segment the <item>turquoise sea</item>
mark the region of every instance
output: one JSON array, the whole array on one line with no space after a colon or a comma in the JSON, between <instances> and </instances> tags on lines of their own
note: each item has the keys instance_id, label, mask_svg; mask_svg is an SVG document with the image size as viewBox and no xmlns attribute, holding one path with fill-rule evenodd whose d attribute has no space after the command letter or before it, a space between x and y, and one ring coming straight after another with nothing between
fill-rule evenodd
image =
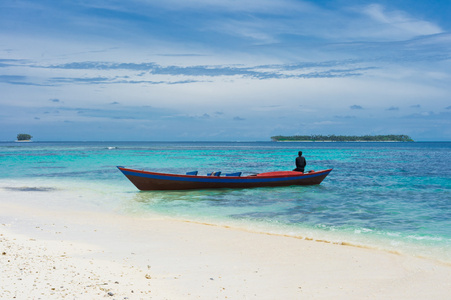
<instances>
[{"instance_id":1,"label":"turquoise sea","mask_svg":"<svg viewBox=\"0 0 451 300\"><path fill-rule=\"evenodd\" d=\"M46 200L35 204L43 208L82 209L104 211L142 217L158 214L181 219L237 227L260 232L282 234L337 243L345 243L422 256L451 262L451 142L377 143L326 143L224 142L36 142L26 143L0 142L0 189L15 193L48 193ZM140 192L116 169L117 165L160 172L179 173L198 170L200 175L213 171L231 172L240 170L244 175L277 170L292 170L298 150L303 151L308 163L306 170L334 169L321 185L271 188L182 191L156 191Z\"/></svg>"}]
</instances>

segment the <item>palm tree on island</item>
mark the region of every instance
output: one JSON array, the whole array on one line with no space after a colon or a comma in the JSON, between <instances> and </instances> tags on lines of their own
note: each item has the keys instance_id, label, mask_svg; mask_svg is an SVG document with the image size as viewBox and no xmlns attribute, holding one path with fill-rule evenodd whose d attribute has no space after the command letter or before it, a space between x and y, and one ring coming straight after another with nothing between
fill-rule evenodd
<instances>
[{"instance_id":1,"label":"palm tree on island","mask_svg":"<svg viewBox=\"0 0 451 300\"><path fill-rule=\"evenodd\" d=\"M27 134L18 134L17 137L17 142L30 142L32 137L31 135Z\"/></svg>"}]
</instances>

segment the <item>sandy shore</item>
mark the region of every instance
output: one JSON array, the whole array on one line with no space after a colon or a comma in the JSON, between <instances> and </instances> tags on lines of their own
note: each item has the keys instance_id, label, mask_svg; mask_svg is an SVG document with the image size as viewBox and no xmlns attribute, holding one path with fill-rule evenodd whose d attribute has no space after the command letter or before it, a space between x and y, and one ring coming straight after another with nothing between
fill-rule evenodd
<instances>
[{"instance_id":1,"label":"sandy shore","mask_svg":"<svg viewBox=\"0 0 451 300\"><path fill-rule=\"evenodd\" d=\"M139 218L99 212L51 210L15 202L0 197L0 299L97 299L101 298L122 299L448 299L451 294L451 265L425 259L368 249L252 232L236 229L161 218ZM0 195L15 195L9 191Z\"/></svg>"}]
</instances>

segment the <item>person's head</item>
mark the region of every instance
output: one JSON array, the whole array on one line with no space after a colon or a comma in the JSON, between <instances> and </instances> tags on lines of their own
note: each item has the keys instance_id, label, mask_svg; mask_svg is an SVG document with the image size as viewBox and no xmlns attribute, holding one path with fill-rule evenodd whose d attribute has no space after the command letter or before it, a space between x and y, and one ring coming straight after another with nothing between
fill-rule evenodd
<instances>
[{"instance_id":1,"label":"person's head","mask_svg":"<svg viewBox=\"0 0 451 300\"><path fill-rule=\"evenodd\" d=\"M302 151L299 151L298 154L300 156L302 156Z\"/></svg>"}]
</instances>

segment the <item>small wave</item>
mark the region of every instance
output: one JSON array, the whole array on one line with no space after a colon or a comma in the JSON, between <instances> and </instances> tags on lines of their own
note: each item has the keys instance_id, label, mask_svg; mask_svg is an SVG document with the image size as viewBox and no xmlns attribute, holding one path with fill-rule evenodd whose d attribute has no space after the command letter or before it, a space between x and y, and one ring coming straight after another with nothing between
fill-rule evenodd
<instances>
[{"instance_id":1,"label":"small wave","mask_svg":"<svg viewBox=\"0 0 451 300\"><path fill-rule=\"evenodd\" d=\"M406 237L409 239L411 239L421 241L421 240L428 241L443 241L445 240L441 237L426 236L422 236L410 235Z\"/></svg>"}]
</instances>

